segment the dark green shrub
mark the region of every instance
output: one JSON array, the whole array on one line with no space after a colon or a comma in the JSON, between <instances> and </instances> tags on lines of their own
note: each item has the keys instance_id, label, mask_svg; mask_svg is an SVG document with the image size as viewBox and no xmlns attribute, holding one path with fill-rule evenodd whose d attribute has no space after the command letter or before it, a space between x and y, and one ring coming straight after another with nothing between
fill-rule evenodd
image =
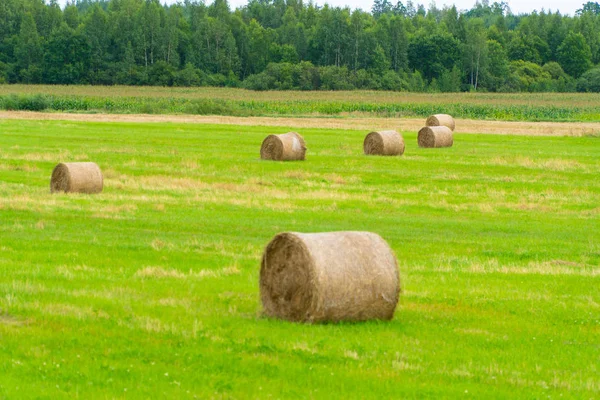
<instances>
[{"instance_id":1,"label":"dark green shrub","mask_svg":"<svg viewBox=\"0 0 600 400\"><path fill-rule=\"evenodd\" d=\"M43 95L38 94L31 96L23 96L19 98L19 110L32 111L42 111L47 109L50 105L49 100Z\"/></svg>"},{"instance_id":2,"label":"dark green shrub","mask_svg":"<svg viewBox=\"0 0 600 400\"><path fill-rule=\"evenodd\" d=\"M42 111L50 108L51 104L48 98L41 94L31 95L23 95L9 94L11 95L4 96L0 98L0 108L6 110L19 111L17 110L26 111Z\"/></svg>"},{"instance_id":3,"label":"dark green shrub","mask_svg":"<svg viewBox=\"0 0 600 400\"><path fill-rule=\"evenodd\" d=\"M577 80L577 90L581 92L600 92L600 66L595 68L587 71Z\"/></svg>"}]
</instances>

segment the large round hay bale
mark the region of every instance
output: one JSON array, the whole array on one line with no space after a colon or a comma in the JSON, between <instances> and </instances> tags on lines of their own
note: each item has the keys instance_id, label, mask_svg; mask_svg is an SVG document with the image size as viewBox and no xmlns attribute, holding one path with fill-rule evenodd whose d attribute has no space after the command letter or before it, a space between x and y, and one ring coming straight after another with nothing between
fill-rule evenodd
<instances>
[{"instance_id":1,"label":"large round hay bale","mask_svg":"<svg viewBox=\"0 0 600 400\"><path fill-rule=\"evenodd\" d=\"M426 126L447 126L450 130L455 131L455 122L452 116L445 114L434 114L436 115L429 116L426 121Z\"/></svg>"},{"instance_id":2,"label":"large round hay bale","mask_svg":"<svg viewBox=\"0 0 600 400\"><path fill-rule=\"evenodd\" d=\"M317 322L358 321L373 319L388 320L392 318L399 298L400 282L397 261L390 247L379 235L368 232L347 232L309 233L282 233L275 236L266 248L263 255L260 273L260 288L262 304L266 315L292 321Z\"/></svg>"},{"instance_id":3,"label":"large round hay bale","mask_svg":"<svg viewBox=\"0 0 600 400\"><path fill-rule=\"evenodd\" d=\"M295 160L304 160L306 151L305 141L301 135L295 132L289 132L285 134L273 135L267 136L262 143L260 152L262 160L290 161Z\"/></svg>"},{"instance_id":4,"label":"large round hay bale","mask_svg":"<svg viewBox=\"0 0 600 400\"><path fill-rule=\"evenodd\" d=\"M429 148L450 147L453 145L453 133L448 127L444 126L429 126L421 128L418 133L418 143L419 147Z\"/></svg>"},{"instance_id":5,"label":"large round hay bale","mask_svg":"<svg viewBox=\"0 0 600 400\"><path fill-rule=\"evenodd\" d=\"M103 186L103 178L102 173L98 165L92 162L78 162L74 163L60 163L53 169L50 186L52 193L57 192L101 193Z\"/></svg>"},{"instance_id":6,"label":"large round hay bale","mask_svg":"<svg viewBox=\"0 0 600 400\"><path fill-rule=\"evenodd\" d=\"M390 156L403 155L405 148L404 140L400 133L394 130L387 130L385 131L375 131L368 134L365 138L363 146L365 155L379 155Z\"/></svg>"}]
</instances>

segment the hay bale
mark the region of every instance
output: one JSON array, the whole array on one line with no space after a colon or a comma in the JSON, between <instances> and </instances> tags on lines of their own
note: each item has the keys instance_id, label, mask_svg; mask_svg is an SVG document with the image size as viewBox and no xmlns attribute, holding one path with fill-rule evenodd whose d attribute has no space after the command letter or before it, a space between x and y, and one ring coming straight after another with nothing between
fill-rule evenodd
<instances>
[{"instance_id":1,"label":"hay bale","mask_svg":"<svg viewBox=\"0 0 600 400\"><path fill-rule=\"evenodd\" d=\"M262 304L266 315L292 321L315 322L357 321L373 319L388 320L392 318L399 298L400 282L397 261L390 247L379 235L368 232L347 232L310 233L281 233L275 236L265 249L262 260L260 275L260 288Z\"/></svg>"},{"instance_id":2,"label":"hay bale","mask_svg":"<svg viewBox=\"0 0 600 400\"><path fill-rule=\"evenodd\" d=\"M445 114L434 114L436 115L429 116L426 121L426 126L447 126L450 130L455 131L455 122L452 116Z\"/></svg>"},{"instance_id":3,"label":"hay bale","mask_svg":"<svg viewBox=\"0 0 600 400\"><path fill-rule=\"evenodd\" d=\"M444 126L429 126L421 128L418 133L418 143L419 147L429 148L450 147L453 145L453 133L448 127Z\"/></svg>"},{"instance_id":4,"label":"hay bale","mask_svg":"<svg viewBox=\"0 0 600 400\"><path fill-rule=\"evenodd\" d=\"M77 162L75 163L59 163L53 170L50 184L51 192L67 192L92 193L100 193L103 188L103 178L102 173L98 165L92 162Z\"/></svg>"},{"instance_id":5,"label":"hay bale","mask_svg":"<svg viewBox=\"0 0 600 400\"><path fill-rule=\"evenodd\" d=\"M260 152L262 160L290 161L297 160L304 160L306 151L305 141L301 135L296 132L289 132L285 134L273 135L267 136L262 143Z\"/></svg>"},{"instance_id":6,"label":"hay bale","mask_svg":"<svg viewBox=\"0 0 600 400\"><path fill-rule=\"evenodd\" d=\"M363 146L365 155L383 155L388 156L403 155L405 148L404 139L396 130L387 130L385 131L375 131L368 134L365 138Z\"/></svg>"}]
</instances>

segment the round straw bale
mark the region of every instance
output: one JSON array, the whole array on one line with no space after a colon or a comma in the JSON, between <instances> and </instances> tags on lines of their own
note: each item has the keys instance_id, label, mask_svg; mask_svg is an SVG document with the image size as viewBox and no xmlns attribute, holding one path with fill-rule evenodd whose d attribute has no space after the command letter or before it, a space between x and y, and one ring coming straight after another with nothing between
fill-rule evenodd
<instances>
[{"instance_id":1,"label":"round straw bale","mask_svg":"<svg viewBox=\"0 0 600 400\"><path fill-rule=\"evenodd\" d=\"M299 160L304 160L306 151L305 141L301 135L295 132L289 132L285 134L273 135L267 136L262 143L261 150L261 159L266 160L286 161Z\"/></svg>"},{"instance_id":2,"label":"round straw bale","mask_svg":"<svg viewBox=\"0 0 600 400\"><path fill-rule=\"evenodd\" d=\"M451 147L453 144L453 133L448 127L444 126L428 126L422 128L418 133L418 143L419 147L432 148L447 147Z\"/></svg>"},{"instance_id":3,"label":"round straw bale","mask_svg":"<svg viewBox=\"0 0 600 400\"><path fill-rule=\"evenodd\" d=\"M397 261L390 247L379 235L368 232L347 232L309 233L281 233L275 236L267 246L263 255L260 273L260 288L262 304L266 315L292 321L315 322L357 321L373 319L388 320L392 318L399 298L400 282Z\"/></svg>"},{"instance_id":4,"label":"round straw bale","mask_svg":"<svg viewBox=\"0 0 600 400\"><path fill-rule=\"evenodd\" d=\"M79 162L75 163L60 163L53 169L50 186L52 193L57 192L101 193L103 186L103 178L102 173L98 165L92 162Z\"/></svg>"},{"instance_id":5,"label":"round straw bale","mask_svg":"<svg viewBox=\"0 0 600 400\"><path fill-rule=\"evenodd\" d=\"M426 121L426 126L445 126L454 131L455 129L455 122L453 117L447 114L434 114L436 115L429 116Z\"/></svg>"},{"instance_id":6,"label":"round straw bale","mask_svg":"<svg viewBox=\"0 0 600 400\"><path fill-rule=\"evenodd\" d=\"M400 155L404 154L405 146L403 138L396 130L387 130L385 131L375 131L368 134L365 138L363 146L365 155L380 155L391 156Z\"/></svg>"}]
</instances>

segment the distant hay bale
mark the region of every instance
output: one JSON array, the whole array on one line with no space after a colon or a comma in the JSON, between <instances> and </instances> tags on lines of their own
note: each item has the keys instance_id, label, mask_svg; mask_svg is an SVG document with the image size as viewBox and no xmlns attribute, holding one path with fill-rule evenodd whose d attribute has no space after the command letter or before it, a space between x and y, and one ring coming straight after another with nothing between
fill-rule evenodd
<instances>
[{"instance_id":1,"label":"distant hay bale","mask_svg":"<svg viewBox=\"0 0 600 400\"><path fill-rule=\"evenodd\" d=\"M379 235L368 232L345 232L309 233L281 233L275 236L267 246L263 254L260 275L260 290L262 303L266 315L291 321L314 322L358 321L373 319L388 320L392 318L399 298L400 290L400 282L397 261L390 247Z\"/></svg>"},{"instance_id":2,"label":"distant hay bale","mask_svg":"<svg viewBox=\"0 0 600 400\"><path fill-rule=\"evenodd\" d=\"M368 134L365 138L363 146L365 155L379 155L390 156L403 155L405 148L404 140L401 134L394 130L387 130L385 131L375 131Z\"/></svg>"},{"instance_id":3,"label":"distant hay bale","mask_svg":"<svg viewBox=\"0 0 600 400\"><path fill-rule=\"evenodd\" d=\"M452 116L445 114L434 114L436 115L429 116L426 121L426 126L447 126L450 130L455 131L455 122Z\"/></svg>"},{"instance_id":4,"label":"distant hay bale","mask_svg":"<svg viewBox=\"0 0 600 400\"><path fill-rule=\"evenodd\" d=\"M103 188L103 178L102 173L98 165L92 162L78 162L74 163L60 163L53 169L50 186L52 193L57 192L61 192L96 193L100 193Z\"/></svg>"},{"instance_id":5,"label":"distant hay bale","mask_svg":"<svg viewBox=\"0 0 600 400\"><path fill-rule=\"evenodd\" d=\"M273 135L267 136L262 143L260 154L261 154L261 159L266 160L286 161L301 160L305 159L306 148L304 138L296 132L289 132L285 134Z\"/></svg>"},{"instance_id":6,"label":"distant hay bale","mask_svg":"<svg viewBox=\"0 0 600 400\"><path fill-rule=\"evenodd\" d=\"M418 133L418 143L419 147L430 148L451 147L453 144L453 133L448 127L444 126L429 126L421 128Z\"/></svg>"}]
</instances>

